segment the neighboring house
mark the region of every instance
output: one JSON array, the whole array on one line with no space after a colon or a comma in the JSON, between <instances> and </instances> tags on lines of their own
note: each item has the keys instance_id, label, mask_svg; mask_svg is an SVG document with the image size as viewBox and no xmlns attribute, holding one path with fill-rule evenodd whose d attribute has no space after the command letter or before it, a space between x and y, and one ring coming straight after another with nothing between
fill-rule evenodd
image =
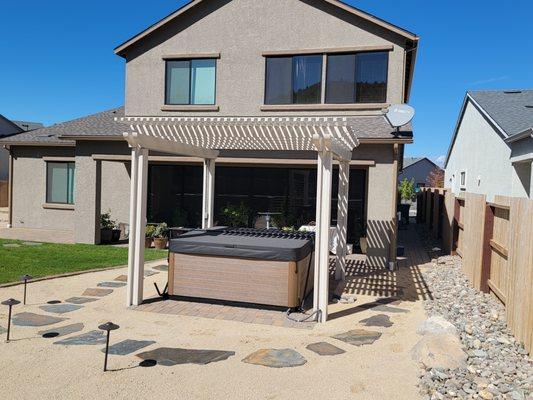
<instances>
[{"instance_id":1,"label":"neighboring house","mask_svg":"<svg viewBox=\"0 0 533 400\"><path fill-rule=\"evenodd\" d=\"M22 121L12 121L0 114L0 138L9 136L25 131L27 131L39 128L43 126L42 124L38 123ZM8 179L9 167L9 152L0 145L0 181L4 181Z\"/></svg>"},{"instance_id":2,"label":"neighboring house","mask_svg":"<svg viewBox=\"0 0 533 400\"><path fill-rule=\"evenodd\" d=\"M408 158L404 158L403 163L403 168L400 173L398 178L400 182L406 179L409 181L414 180L415 188L419 188L424 187L428 185L428 180L430 173L436 170L440 170L440 168L432 161L425 157L410 157Z\"/></svg>"},{"instance_id":3,"label":"neighboring house","mask_svg":"<svg viewBox=\"0 0 533 400\"><path fill-rule=\"evenodd\" d=\"M114 121L118 117L284 117L289 123L303 117L323 117L324 122L340 117L346 121L351 135L360 143L353 153L350 178L348 225L349 242L357 244L361 235L367 233L369 263L383 266L397 253L390 244L395 242L396 193L398 169L404 145L413 141L410 123L396 132L383 115L390 104L409 102L418 40L417 35L336 0L286 0L282 1L228 0L222 1L194 0L114 50L126 60L126 106L2 140L14 153L12 225L16 227L41 228L71 231L76 242L99 243L99 214L109 210L117 222L128 223L129 216L131 151L122 135L130 126ZM282 212L282 224L296 226L315 220L317 151L268 151L222 150L216 161L215 201L215 221L223 222L222 207L243 204L254 212ZM201 226L202 204L202 159L151 152L149 156L147 218L149 222L165 221L174 226ZM336 219L336 201L334 197L332 215ZM223 122L214 128L225 129Z\"/></svg>"},{"instance_id":4,"label":"neighboring house","mask_svg":"<svg viewBox=\"0 0 533 400\"><path fill-rule=\"evenodd\" d=\"M490 202L497 195L533 198L533 90L510 90L506 91L473 91L467 92L447 156L445 167L445 186L450 187L455 194L463 191L485 194Z\"/></svg>"}]
</instances>

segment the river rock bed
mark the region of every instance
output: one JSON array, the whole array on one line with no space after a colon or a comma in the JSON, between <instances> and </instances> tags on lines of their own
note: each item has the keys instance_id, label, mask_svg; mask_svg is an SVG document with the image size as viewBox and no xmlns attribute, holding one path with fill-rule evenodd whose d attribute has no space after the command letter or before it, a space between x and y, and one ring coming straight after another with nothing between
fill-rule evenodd
<instances>
[{"instance_id":1,"label":"river rock bed","mask_svg":"<svg viewBox=\"0 0 533 400\"><path fill-rule=\"evenodd\" d=\"M425 301L425 308L428 316L442 316L456 327L459 338L468 357L465 365L454 370L441 368L424 368L421 372L419 387L426 400L455 398L476 399L505 399L520 400L533 399L532 389L533 385L533 365L524 347L507 331L504 306L492 295L481 293L473 289L461 271L461 261L459 257L445 256L436 257L438 249L433 244L427 243L434 256L430 267L422 272L423 279L431 291L433 299Z\"/></svg>"}]
</instances>

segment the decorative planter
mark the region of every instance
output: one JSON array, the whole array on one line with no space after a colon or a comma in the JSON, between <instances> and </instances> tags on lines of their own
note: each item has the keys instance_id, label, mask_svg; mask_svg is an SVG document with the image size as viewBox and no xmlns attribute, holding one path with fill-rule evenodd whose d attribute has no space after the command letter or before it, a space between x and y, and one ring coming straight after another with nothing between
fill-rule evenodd
<instances>
[{"instance_id":1,"label":"decorative planter","mask_svg":"<svg viewBox=\"0 0 533 400\"><path fill-rule=\"evenodd\" d=\"M154 238L148 237L146 238L145 239L145 248L150 248L152 247L153 239Z\"/></svg>"},{"instance_id":2,"label":"decorative planter","mask_svg":"<svg viewBox=\"0 0 533 400\"><path fill-rule=\"evenodd\" d=\"M362 253L362 254L366 254L368 246L367 239L366 237L361 237L359 242Z\"/></svg>"},{"instance_id":3,"label":"decorative planter","mask_svg":"<svg viewBox=\"0 0 533 400\"><path fill-rule=\"evenodd\" d=\"M111 229L103 228L105 229L101 229L101 233L100 242L102 244L107 244L111 243L113 234L113 230Z\"/></svg>"},{"instance_id":4,"label":"decorative planter","mask_svg":"<svg viewBox=\"0 0 533 400\"><path fill-rule=\"evenodd\" d=\"M167 238L154 238L154 247L157 249L163 250L166 249L167 243Z\"/></svg>"},{"instance_id":5,"label":"decorative planter","mask_svg":"<svg viewBox=\"0 0 533 400\"><path fill-rule=\"evenodd\" d=\"M111 241L114 242L118 242L120 239L121 234L121 230L119 229L113 229L112 232L112 237Z\"/></svg>"}]
</instances>

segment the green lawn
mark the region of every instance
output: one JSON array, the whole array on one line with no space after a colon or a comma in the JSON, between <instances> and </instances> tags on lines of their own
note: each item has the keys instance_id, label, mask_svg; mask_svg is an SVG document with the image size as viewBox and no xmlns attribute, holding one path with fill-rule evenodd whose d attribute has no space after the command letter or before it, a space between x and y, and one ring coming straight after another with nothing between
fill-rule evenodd
<instances>
[{"instance_id":1,"label":"green lawn","mask_svg":"<svg viewBox=\"0 0 533 400\"><path fill-rule=\"evenodd\" d=\"M0 239L0 284L18 281L22 275L27 274L36 277L55 275L64 273L116 266L126 265L128 257L128 247L101 246L80 244L56 244L44 243L38 246L25 245L22 241ZM145 261L167 258L167 251L148 249L145 253ZM5 247L4 244L15 244L19 247Z\"/></svg>"}]
</instances>

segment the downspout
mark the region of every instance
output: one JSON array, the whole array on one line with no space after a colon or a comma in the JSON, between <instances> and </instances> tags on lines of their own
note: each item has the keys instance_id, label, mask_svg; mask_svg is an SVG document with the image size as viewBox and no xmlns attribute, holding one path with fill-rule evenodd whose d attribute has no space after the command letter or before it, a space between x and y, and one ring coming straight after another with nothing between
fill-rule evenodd
<instances>
[{"instance_id":1,"label":"downspout","mask_svg":"<svg viewBox=\"0 0 533 400\"><path fill-rule=\"evenodd\" d=\"M389 253L389 269L393 271L396 267L397 257L397 246L398 224L397 212L398 188L399 159L400 151L399 144L395 143L393 146L393 186L392 188L393 192L392 211L392 216L391 239Z\"/></svg>"}]
</instances>

